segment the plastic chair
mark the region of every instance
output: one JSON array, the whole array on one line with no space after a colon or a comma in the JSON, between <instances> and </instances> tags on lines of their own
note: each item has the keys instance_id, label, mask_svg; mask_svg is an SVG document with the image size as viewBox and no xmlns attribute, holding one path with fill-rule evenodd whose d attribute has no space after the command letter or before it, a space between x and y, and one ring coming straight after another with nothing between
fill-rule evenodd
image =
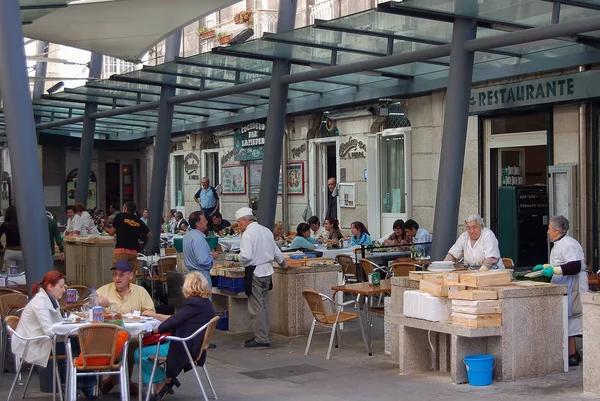
<instances>
[{"instance_id":1,"label":"plastic chair","mask_svg":"<svg viewBox=\"0 0 600 401\"><path fill-rule=\"evenodd\" d=\"M356 272L356 266L354 261L352 257L348 255L343 254L335 255L335 260L341 267L341 271L343 276L342 280L345 285L348 281L357 281Z\"/></svg>"},{"instance_id":2,"label":"plastic chair","mask_svg":"<svg viewBox=\"0 0 600 401\"><path fill-rule=\"evenodd\" d=\"M318 324L322 327L332 327L326 359L329 360L334 339L337 335L336 347L342 347L342 339L339 324L359 318L357 313L346 312L342 311L344 306L354 305L358 308L356 300L351 300L341 304L337 303L331 298L325 295L312 290L304 290L302 293L313 316L313 320L310 331L304 356L308 356L309 351L315 326ZM329 314L324 301L329 301L332 305L333 312ZM366 348L367 344L363 326L359 322L362 336ZM337 311L333 308L337 307Z\"/></svg>"},{"instance_id":3,"label":"plastic chair","mask_svg":"<svg viewBox=\"0 0 600 401\"><path fill-rule=\"evenodd\" d=\"M77 376L96 376L107 374L118 374L121 393L121 399L125 401L129 401L129 374L127 368L127 350L129 347L129 334L127 334L127 340L120 355L115 355L117 344L117 334L121 331L126 331L122 328L113 324L97 323L79 327L70 331L66 338L67 360L67 400L74 401L77 399ZM76 366L71 347L71 336L77 333L81 350L81 358L83 362L83 366ZM105 365L89 364L92 358L107 358L109 362ZM117 361L118 356L120 360Z\"/></svg>"},{"instance_id":4,"label":"plastic chair","mask_svg":"<svg viewBox=\"0 0 600 401\"><path fill-rule=\"evenodd\" d=\"M208 400L202 381L195 366L201 366L203 370L212 393L216 400L217 396L207 370L205 360L203 362L202 357L203 353L209 348L210 342L215 331L217 323L220 318L219 316L215 316L206 324L201 327L188 337L184 338L173 336L166 336L163 341L181 342L187 354L190 365L195 367L193 370L205 401ZM192 356L186 342L194 338L204 331L206 331L200 351L196 359L192 358ZM159 347L157 344L152 372L149 382L152 383L154 378L155 369L159 362L165 362L165 358L159 358ZM150 392L149 390L146 396L146 401L149 401L150 397Z\"/></svg>"},{"instance_id":5,"label":"plastic chair","mask_svg":"<svg viewBox=\"0 0 600 401\"><path fill-rule=\"evenodd\" d=\"M503 264L505 268L512 268L514 267L514 263L512 259L510 258L501 258Z\"/></svg>"},{"instance_id":6,"label":"plastic chair","mask_svg":"<svg viewBox=\"0 0 600 401\"><path fill-rule=\"evenodd\" d=\"M28 301L28 299L26 295L19 293L11 293L0 296L0 320L1 318L0 327L0 366L1 372L3 375L7 363L8 349L8 336L6 328L5 318L19 309L24 308Z\"/></svg>"},{"instance_id":7,"label":"plastic chair","mask_svg":"<svg viewBox=\"0 0 600 401\"><path fill-rule=\"evenodd\" d=\"M7 324L6 328L11 337L15 338L16 337L25 342L23 357L20 358L15 355L16 371L15 377L11 386L7 399L7 401L10 401L12 395L14 391L16 384L19 379L29 351L29 344L32 342L40 342L49 341L52 347L52 354L55 355L56 351L52 337L45 335L33 337L23 337L16 332L16 328L15 321L18 325L18 320L12 319L7 319ZM28 385L30 381L34 366L32 363L21 397L21 398L25 398ZM58 385L60 400L63 401L62 387ZM56 386L57 376L56 364L55 369L54 382ZM56 400L56 393L53 393L53 400Z\"/></svg>"}]
</instances>

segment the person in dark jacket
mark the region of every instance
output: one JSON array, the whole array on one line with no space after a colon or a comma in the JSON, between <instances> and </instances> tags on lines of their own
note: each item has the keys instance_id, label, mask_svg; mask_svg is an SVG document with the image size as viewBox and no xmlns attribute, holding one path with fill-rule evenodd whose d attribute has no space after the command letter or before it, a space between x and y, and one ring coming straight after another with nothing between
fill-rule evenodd
<instances>
[{"instance_id":1,"label":"person in dark jacket","mask_svg":"<svg viewBox=\"0 0 600 401\"><path fill-rule=\"evenodd\" d=\"M163 321L159 327L154 329L154 333L165 333L171 331L173 336L182 337L188 337L208 322L216 315L209 297L210 293L208 283L202 274L198 272L191 272L186 276L183 287L183 293L185 298L182 307L172 316L158 314L147 310L143 314ZM183 343L175 342L160 345L159 356L167 358L166 370L157 366L153 381L156 386L156 395L153 401L160 401L166 393L173 394L173 386L180 386L177 376L184 370L186 371L195 368L190 365ZM150 379L153 361L148 358L156 354L156 346L143 347L142 354L142 376L144 383L148 383ZM193 359L196 359L200 353L205 333L203 332L186 343ZM135 361L138 362L138 353L136 349ZM206 357L205 353L201 359L201 364Z\"/></svg>"}]
</instances>

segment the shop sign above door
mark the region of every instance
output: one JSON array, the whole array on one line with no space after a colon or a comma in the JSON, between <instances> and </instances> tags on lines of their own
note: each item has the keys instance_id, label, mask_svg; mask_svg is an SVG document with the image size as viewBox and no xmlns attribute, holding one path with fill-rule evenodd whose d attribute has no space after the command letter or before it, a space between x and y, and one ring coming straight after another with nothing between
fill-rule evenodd
<instances>
[{"instance_id":1,"label":"shop sign above door","mask_svg":"<svg viewBox=\"0 0 600 401\"><path fill-rule=\"evenodd\" d=\"M234 158L237 161L262 160L264 155L265 131L266 127L264 123L251 123L244 126L234 133L234 149L235 153Z\"/></svg>"},{"instance_id":2,"label":"shop sign above door","mask_svg":"<svg viewBox=\"0 0 600 401\"><path fill-rule=\"evenodd\" d=\"M474 114L494 110L526 106L533 106L543 104L578 100L600 96L600 86L596 84L600 78L600 70L595 70L584 72L524 81L475 89L471 90L469 113Z\"/></svg>"}]
</instances>

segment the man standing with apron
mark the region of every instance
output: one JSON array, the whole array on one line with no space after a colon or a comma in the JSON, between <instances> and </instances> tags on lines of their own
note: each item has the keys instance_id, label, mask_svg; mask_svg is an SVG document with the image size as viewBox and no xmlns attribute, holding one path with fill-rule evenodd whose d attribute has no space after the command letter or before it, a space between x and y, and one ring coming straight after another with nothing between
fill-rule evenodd
<instances>
[{"instance_id":1,"label":"man standing with apron","mask_svg":"<svg viewBox=\"0 0 600 401\"><path fill-rule=\"evenodd\" d=\"M245 268L245 291L248 297L248 307L253 327L254 337L245 342L245 347L266 347L270 346L269 333L268 295L273 286L271 277L274 272L271 262L275 261L283 268L287 268L283 255L274 240L273 233L267 228L257 223L251 208L245 207L238 210L234 215L243 233L240 246L240 253L234 257L233 261L239 261Z\"/></svg>"}]
</instances>

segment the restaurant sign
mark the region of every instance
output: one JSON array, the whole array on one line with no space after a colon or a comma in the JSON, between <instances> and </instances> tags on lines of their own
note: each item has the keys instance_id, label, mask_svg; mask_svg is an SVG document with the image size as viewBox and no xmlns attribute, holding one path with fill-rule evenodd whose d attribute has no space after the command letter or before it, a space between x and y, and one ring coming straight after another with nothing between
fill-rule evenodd
<instances>
[{"instance_id":1,"label":"restaurant sign","mask_svg":"<svg viewBox=\"0 0 600 401\"><path fill-rule=\"evenodd\" d=\"M508 108L528 106L585 99L593 97L600 96L600 87L594 83L600 79L600 70L584 72L525 81L475 89L471 90L469 113L474 114L488 111Z\"/></svg>"},{"instance_id":2,"label":"restaurant sign","mask_svg":"<svg viewBox=\"0 0 600 401\"><path fill-rule=\"evenodd\" d=\"M237 161L262 160L264 155L264 149L266 127L264 123L250 123L237 130L234 134L234 149L235 153L234 158Z\"/></svg>"}]
</instances>

